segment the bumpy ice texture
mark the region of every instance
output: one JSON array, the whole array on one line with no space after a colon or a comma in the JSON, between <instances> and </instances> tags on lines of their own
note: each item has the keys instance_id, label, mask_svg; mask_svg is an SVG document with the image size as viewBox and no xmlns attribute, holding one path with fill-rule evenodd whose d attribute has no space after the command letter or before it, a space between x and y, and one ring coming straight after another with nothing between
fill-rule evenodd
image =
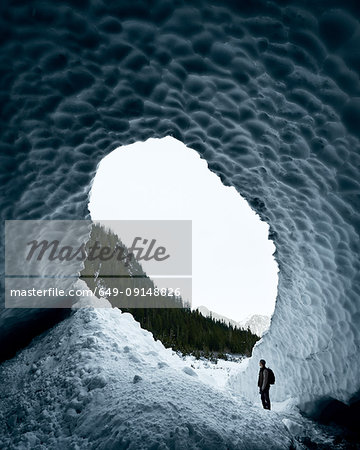
<instances>
[{"instance_id":1,"label":"bumpy ice texture","mask_svg":"<svg viewBox=\"0 0 360 450\"><path fill-rule=\"evenodd\" d=\"M254 356L245 375L233 381L233 385L254 395L258 359L263 356L276 371L277 383L272 395L278 400L300 395L305 402L327 394L346 402L359 388L358 374L360 309L359 298L359 141L360 95L358 74L360 66L360 32L356 2L336 1L321 2L261 1L238 2L194 1L117 1L85 0L57 2L4 0L2 4L1 33L1 180L5 194L1 219L70 219L87 217L88 194L97 166L103 157L118 146L153 137L173 136L199 152L225 184L233 185L270 227L270 237L276 244L276 257L280 270L277 303L270 330L255 349ZM6 311L0 315L3 340L19 324L35 323L39 313Z\"/></svg>"}]
</instances>

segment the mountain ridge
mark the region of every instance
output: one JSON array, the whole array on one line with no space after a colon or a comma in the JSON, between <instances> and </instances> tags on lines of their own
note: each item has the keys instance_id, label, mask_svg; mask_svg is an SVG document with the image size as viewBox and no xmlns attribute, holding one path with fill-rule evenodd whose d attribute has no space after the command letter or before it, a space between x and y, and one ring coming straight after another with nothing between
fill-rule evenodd
<instances>
[{"instance_id":1,"label":"mountain ridge","mask_svg":"<svg viewBox=\"0 0 360 450\"><path fill-rule=\"evenodd\" d=\"M253 314L248 316L242 321L238 321L234 320L210 310L204 305L200 305L200 306L196 308L203 316L208 317L211 315L214 319L222 321L235 327L245 329L250 328L250 331L260 337L267 331L270 325L271 320L270 316L257 314Z\"/></svg>"}]
</instances>

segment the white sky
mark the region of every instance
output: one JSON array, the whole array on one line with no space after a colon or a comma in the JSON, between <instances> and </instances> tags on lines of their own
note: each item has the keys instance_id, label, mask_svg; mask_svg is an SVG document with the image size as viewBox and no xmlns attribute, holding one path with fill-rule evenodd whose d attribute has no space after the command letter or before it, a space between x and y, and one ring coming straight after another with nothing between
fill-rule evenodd
<instances>
[{"instance_id":1,"label":"white sky","mask_svg":"<svg viewBox=\"0 0 360 450\"><path fill-rule=\"evenodd\" d=\"M239 321L253 314L262 314L271 315L274 309L277 286L277 265L272 255L275 250L273 243L268 240L268 225L261 221L234 188L224 186L218 176L208 170L206 162L193 150L171 137L161 139L152 139L116 149L101 161L92 187L89 208L93 220L114 220L135 219L139 220L170 219L191 219L193 232L193 271L192 308L202 305L217 313Z\"/></svg>"}]
</instances>

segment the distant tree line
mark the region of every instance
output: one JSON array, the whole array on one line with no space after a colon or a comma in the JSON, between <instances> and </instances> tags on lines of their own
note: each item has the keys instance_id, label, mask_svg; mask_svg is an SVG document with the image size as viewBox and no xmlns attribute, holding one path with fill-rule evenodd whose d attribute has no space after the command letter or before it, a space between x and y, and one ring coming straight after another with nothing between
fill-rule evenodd
<instances>
[{"instance_id":1,"label":"distant tree line","mask_svg":"<svg viewBox=\"0 0 360 450\"><path fill-rule=\"evenodd\" d=\"M99 288L113 306L119 307L122 311L130 312L143 328L153 333L155 339L159 339L166 347L170 347L174 350L186 354L225 357L226 353L239 354L250 356L253 348L259 337L247 330L235 327L224 322L211 317L205 317L197 310L191 310L190 306L184 303L181 297L170 295L146 296L146 307L144 307L144 299L134 296L130 298L122 295L114 296L114 290L118 289L124 292L125 288L154 289L155 285L135 259L127 258L129 254L128 250L115 233L99 224L93 224L90 239L87 244L88 251L95 243L113 248L117 247L122 250L123 259L119 260L115 258L104 261L97 259L91 261L86 259L84 268L81 275L89 287L99 296Z\"/></svg>"},{"instance_id":2,"label":"distant tree line","mask_svg":"<svg viewBox=\"0 0 360 450\"><path fill-rule=\"evenodd\" d=\"M211 317L205 317L197 310L192 310L189 308L139 309L127 309L142 326L144 328L152 332L155 338L160 340L166 346L182 352L184 354L189 354L210 356L215 353L218 357L224 357L226 353L241 354L250 356L253 347L259 338L248 330L239 329Z\"/></svg>"}]
</instances>

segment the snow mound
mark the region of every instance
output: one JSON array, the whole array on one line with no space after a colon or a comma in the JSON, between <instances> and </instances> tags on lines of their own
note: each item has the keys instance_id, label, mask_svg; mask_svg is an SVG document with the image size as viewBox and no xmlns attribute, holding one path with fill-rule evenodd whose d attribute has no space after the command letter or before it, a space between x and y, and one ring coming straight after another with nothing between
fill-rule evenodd
<instances>
[{"instance_id":1,"label":"snow mound","mask_svg":"<svg viewBox=\"0 0 360 450\"><path fill-rule=\"evenodd\" d=\"M82 297L78 297L76 303L73 304L71 309L86 308L90 307L95 308L112 308L111 303L105 298L99 298L92 293L88 287L84 280L78 279L74 285L74 289L81 291L87 291L87 295Z\"/></svg>"},{"instance_id":2,"label":"snow mound","mask_svg":"<svg viewBox=\"0 0 360 450\"><path fill-rule=\"evenodd\" d=\"M214 388L202 382L188 364L152 337L151 333L142 329L129 313L122 313L117 309L83 309L78 310L66 320L36 339L31 346L23 350L15 358L1 365L0 409L1 413L0 432L3 447L11 449L95 449L188 448L226 449L289 448L292 437L276 412L268 412L220 389ZM266 433L258 433L261 427L266 428Z\"/></svg>"}]
</instances>

